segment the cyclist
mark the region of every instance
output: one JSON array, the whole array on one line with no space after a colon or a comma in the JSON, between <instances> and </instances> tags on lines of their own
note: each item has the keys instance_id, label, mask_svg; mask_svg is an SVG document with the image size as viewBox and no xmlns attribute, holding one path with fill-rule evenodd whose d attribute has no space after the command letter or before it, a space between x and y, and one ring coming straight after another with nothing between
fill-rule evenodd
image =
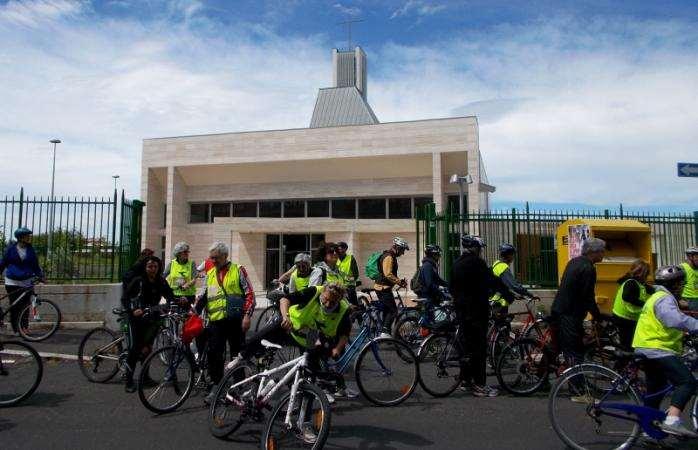
<instances>
[{"instance_id":1,"label":"cyclist","mask_svg":"<svg viewBox=\"0 0 698 450\"><path fill-rule=\"evenodd\" d=\"M400 237L395 237L391 247L382 254L378 261L378 266L381 276L379 280L375 282L374 287L379 301L383 306L382 329L381 337L391 337L391 330L393 322L398 313L393 292L393 288L396 286L403 288L407 286L406 280L398 278L398 258L402 256L409 248L407 241Z\"/></svg>"},{"instance_id":2,"label":"cyclist","mask_svg":"<svg viewBox=\"0 0 698 450\"><path fill-rule=\"evenodd\" d=\"M331 242L324 242L318 247L317 256L318 262L313 269L310 276L309 286L321 286L326 283L337 283L345 287L345 282L337 264L338 260L337 245Z\"/></svg>"},{"instance_id":3,"label":"cyclist","mask_svg":"<svg viewBox=\"0 0 698 450\"><path fill-rule=\"evenodd\" d=\"M424 253L425 255L420 266L418 276L418 287L415 293L420 297L425 298L425 309L427 313L427 322L431 322L431 307L439 304L442 296L441 287L447 287L448 283L441 277L438 271L442 250L438 245L430 244L425 247Z\"/></svg>"},{"instance_id":4,"label":"cyclist","mask_svg":"<svg viewBox=\"0 0 698 450\"><path fill-rule=\"evenodd\" d=\"M122 278L122 289L126 289L130 283L134 278L142 273L144 266L144 262L147 257L155 255L152 249L147 248L141 249L141 251L136 261L125 272Z\"/></svg>"},{"instance_id":5,"label":"cyclist","mask_svg":"<svg viewBox=\"0 0 698 450\"><path fill-rule=\"evenodd\" d=\"M44 275L39 264L37 256L32 244L33 235L31 230L25 227L20 227L15 230L14 234L16 241L7 247L0 263L0 273L5 272L5 288L11 305L21 297L22 297L16 305L11 310L11 325L14 332L18 333L21 328L25 330L28 326L28 316L25 323L19 324L19 315L30 301L31 295L23 295L28 288L32 288L34 278L38 278L39 282L45 282Z\"/></svg>"},{"instance_id":6,"label":"cyclist","mask_svg":"<svg viewBox=\"0 0 698 450\"><path fill-rule=\"evenodd\" d=\"M207 331L208 345L208 369L213 384L205 401L210 403L223 376L226 342L230 348L231 355L237 355L240 351L251 322L251 318L255 307L255 296L245 268L228 260L229 248L225 243L215 242L209 249L209 258L213 266L207 268L205 289L197 301L197 308L206 307L209 319L209 327Z\"/></svg>"},{"instance_id":7,"label":"cyclist","mask_svg":"<svg viewBox=\"0 0 698 450\"><path fill-rule=\"evenodd\" d=\"M250 338L242 355L248 357L260 351L260 343L263 338L280 345L295 346L305 350L308 346L307 337L312 330L322 332L323 346L314 356L325 358L331 357L337 359L342 355L348 342L352 326L349 313L351 307L346 299L346 288L338 283L333 282L320 286L312 286L290 294L280 300L281 319L271 323ZM343 378L339 378L337 382L336 396L354 397L356 393L346 388Z\"/></svg>"},{"instance_id":8,"label":"cyclist","mask_svg":"<svg viewBox=\"0 0 698 450\"><path fill-rule=\"evenodd\" d=\"M489 317L489 298L492 292L498 292L509 302L513 301L513 295L500 278L496 277L481 257L482 250L485 246L484 240L478 236L464 235L462 239L463 252L453 265L451 276L451 290L454 300L454 304L460 329L459 335L461 348L465 351L467 355L462 355L460 365L460 377L465 387L470 387L471 393L477 397L494 397L498 395L498 391L494 388L486 385L487 332Z\"/></svg>"},{"instance_id":9,"label":"cyclist","mask_svg":"<svg viewBox=\"0 0 698 450\"><path fill-rule=\"evenodd\" d=\"M310 281L311 269L311 256L307 253L298 253L294 260L294 265L286 272L279 277L278 281L284 284L288 283L288 288L289 292L296 292L308 287Z\"/></svg>"},{"instance_id":10,"label":"cyclist","mask_svg":"<svg viewBox=\"0 0 698 450\"><path fill-rule=\"evenodd\" d=\"M632 264L628 272L618 280L619 288L616 294L612 310L613 316L613 320L617 327L619 334L620 344L625 351L630 351L632 348L632 342L638 318L644 304L648 297L654 293L654 288L646 282L650 271L650 267L648 263L641 259L636 259Z\"/></svg>"},{"instance_id":11,"label":"cyclist","mask_svg":"<svg viewBox=\"0 0 698 450\"><path fill-rule=\"evenodd\" d=\"M552 317L558 332L560 349L572 366L583 362L584 345L583 341L585 316L590 312L595 320L601 316L595 297L596 271L595 264L602 261L605 253L605 242L597 238L589 238L583 242L580 256L575 257L569 261L563 273L559 288L551 308Z\"/></svg>"},{"instance_id":12,"label":"cyclist","mask_svg":"<svg viewBox=\"0 0 698 450\"><path fill-rule=\"evenodd\" d=\"M698 247L694 246L686 249L686 261L680 265L686 274L686 284L681 295L682 299L687 302L690 309L694 311L698 311Z\"/></svg>"},{"instance_id":13,"label":"cyclist","mask_svg":"<svg viewBox=\"0 0 698 450\"><path fill-rule=\"evenodd\" d=\"M163 297L170 303L175 302L175 296L172 290L162 275L162 263L160 259L154 256L148 256L143 261L143 268L140 274L136 274L123 292L121 301L124 309L128 313L129 329L129 341L130 345L128 350L126 370L126 382L125 389L127 393L135 392L134 372L137 362L145 359L152 349L153 342L158 332L160 324L159 315L156 310L146 315L146 309L157 307Z\"/></svg>"},{"instance_id":14,"label":"cyclist","mask_svg":"<svg viewBox=\"0 0 698 450\"><path fill-rule=\"evenodd\" d=\"M494 262L491 269L494 275L500 278L502 281L512 292L521 296L530 298L534 296L520 283L516 279L513 274L510 267L514 260L516 249L512 244L504 243L499 246L499 259ZM508 307L510 303L498 293L494 293L490 298L490 301L499 306L498 314L506 316L508 313Z\"/></svg>"},{"instance_id":15,"label":"cyclist","mask_svg":"<svg viewBox=\"0 0 698 450\"><path fill-rule=\"evenodd\" d=\"M337 251L338 259L337 266L345 281L348 302L355 306L359 305L356 293L356 285L359 275L359 270L357 262L354 256L350 253L348 253L348 244L345 242L337 242Z\"/></svg>"},{"instance_id":16,"label":"cyclist","mask_svg":"<svg viewBox=\"0 0 698 450\"><path fill-rule=\"evenodd\" d=\"M680 418L683 409L695 393L698 383L680 357L683 351L683 332L698 333L698 321L680 311L677 299L683 290L686 276L681 266L666 266L658 269L655 274L656 291L645 302L639 317L632 344L636 353L645 356L644 366L648 393L658 392L665 388L669 380L674 388L666 418L660 426L663 431L675 435L696 438L698 434L686 428ZM645 400L646 406L659 409L662 401L662 396L655 396Z\"/></svg>"},{"instance_id":17,"label":"cyclist","mask_svg":"<svg viewBox=\"0 0 698 450\"><path fill-rule=\"evenodd\" d=\"M190 250L190 246L185 242L180 242L174 245L173 254L173 258L168 265L163 274L174 293L178 297L185 297L191 305L195 299L196 290L197 266L195 262L189 258Z\"/></svg>"}]
</instances>

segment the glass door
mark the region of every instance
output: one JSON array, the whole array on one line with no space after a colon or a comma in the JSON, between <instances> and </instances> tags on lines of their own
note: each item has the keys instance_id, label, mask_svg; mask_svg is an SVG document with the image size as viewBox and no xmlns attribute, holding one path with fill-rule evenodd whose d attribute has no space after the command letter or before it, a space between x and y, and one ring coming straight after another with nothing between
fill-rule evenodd
<instances>
[{"instance_id":1,"label":"glass door","mask_svg":"<svg viewBox=\"0 0 698 450\"><path fill-rule=\"evenodd\" d=\"M272 281L288 270L292 265L297 254L303 252L310 253L313 258L313 262L315 262L314 256L319 245L325 238L325 234L270 234L266 236L266 249L265 280L266 286L269 287Z\"/></svg>"}]
</instances>

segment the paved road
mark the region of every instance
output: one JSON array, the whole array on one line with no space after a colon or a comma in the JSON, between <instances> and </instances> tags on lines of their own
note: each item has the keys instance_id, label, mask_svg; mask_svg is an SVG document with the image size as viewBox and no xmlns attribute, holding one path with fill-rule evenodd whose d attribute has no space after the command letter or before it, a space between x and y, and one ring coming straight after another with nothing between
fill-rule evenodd
<instances>
[{"instance_id":1,"label":"paved road","mask_svg":"<svg viewBox=\"0 0 698 450\"><path fill-rule=\"evenodd\" d=\"M75 361L46 359L43 382L30 400L18 407L0 410L0 447L4 449L23 448L95 448L106 449L147 448L228 448L251 449L258 447L259 427L249 427L232 442L217 440L209 435L206 424L207 413L200 396L190 398L180 411L164 416L155 416L142 407L136 394L125 394L122 385L117 382L102 385L89 383L82 376ZM362 400L341 401L334 404L331 433L326 449L462 449L466 448L489 449L562 449L561 445L549 426L546 411L546 397L524 398L501 397L489 399L478 399L459 392L446 399L433 399L418 388L413 397L400 407L390 408L373 407ZM49 343L36 345L43 351L52 350L60 353L75 353L82 332L62 332Z\"/></svg>"}]
</instances>

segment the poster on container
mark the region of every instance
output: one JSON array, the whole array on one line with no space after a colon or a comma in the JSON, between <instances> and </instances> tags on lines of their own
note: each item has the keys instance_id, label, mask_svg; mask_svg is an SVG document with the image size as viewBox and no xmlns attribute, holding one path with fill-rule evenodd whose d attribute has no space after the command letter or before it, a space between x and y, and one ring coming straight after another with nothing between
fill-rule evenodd
<instances>
[{"instance_id":1,"label":"poster on container","mask_svg":"<svg viewBox=\"0 0 698 450\"><path fill-rule=\"evenodd\" d=\"M588 224L580 224L578 225L573 225L569 226L568 237L568 244L569 252L568 256L570 260L571 259L581 255L583 242L590 237L590 230Z\"/></svg>"}]
</instances>

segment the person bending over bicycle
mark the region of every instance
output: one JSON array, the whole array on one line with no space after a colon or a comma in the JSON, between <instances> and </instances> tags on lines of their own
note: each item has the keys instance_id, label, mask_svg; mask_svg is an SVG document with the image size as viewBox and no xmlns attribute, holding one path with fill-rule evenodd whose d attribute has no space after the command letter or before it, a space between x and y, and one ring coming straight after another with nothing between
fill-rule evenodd
<instances>
[{"instance_id":1,"label":"person bending over bicycle","mask_svg":"<svg viewBox=\"0 0 698 450\"><path fill-rule=\"evenodd\" d=\"M532 298L533 296L515 277L511 271L510 266L514 260L516 249L513 245L507 243L499 245L499 259L494 262L491 269L493 273L496 277L500 278L509 290L518 295L523 297ZM499 306L497 313L498 316L503 317L508 314L508 308L510 304L500 293L496 292L490 297L490 302Z\"/></svg>"},{"instance_id":2,"label":"person bending over bicycle","mask_svg":"<svg viewBox=\"0 0 698 450\"><path fill-rule=\"evenodd\" d=\"M671 399L671 405L668 410L666 419L659 427L667 433L682 436L696 438L698 434L685 428L680 418L683 409L695 393L698 383L691 372L680 357L682 353L684 332L698 333L698 320L683 313L679 308L678 300L685 285L686 274L680 266L666 266L658 269L655 274L656 291L645 302L638 320L632 344L636 353L644 356L643 367L646 374L647 393L658 392L665 388L668 380L675 387ZM662 396L654 396L646 400L646 405L659 410L662 400Z\"/></svg>"},{"instance_id":3,"label":"person bending over bicycle","mask_svg":"<svg viewBox=\"0 0 698 450\"><path fill-rule=\"evenodd\" d=\"M34 279L38 278L39 282L45 282L44 275L39 264L37 256L32 244L33 232L25 227L20 227L15 230L14 235L17 241L8 246L0 262L0 273L5 272L5 287L11 305L28 289L33 287ZM31 295L24 295L19 304L11 309L11 325L14 332L18 333L20 328L27 329L28 323L19 324L19 315L30 301ZM28 320L28 315L25 320Z\"/></svg>"},{"instance_id":4,"label":"person bending over bicycle","mask_svg":"<svg viewBox=\"0 0 698 450\"><path fill-rule=\"evenodd\" d=\"M297 346L303 351L308 348L307 336L316 332L320 332L324 338L323 347L319 352L313 354L313 357L326 359L330 357L337 359L342 355L349 340L352 324L350 318L350 305L346 298L346 288L339 284L334 282L319 286L312 286L290 294L280 300L281 319L271 323L251 337L242 353L243 357L248 358L253 355L263 353L263 349L260 343L264 339L283 346ZM338 375L335 380L337 385L334 395L340 397L354 397L359 394L347 388L342 376Z\"/></svg>"},{"instance_id":5,"label":"person bending over bicycle","mask_svg":"<svg viewBox=\"0 0 698 450\"><path fill-rule=\"evenodd\" d=\"M496 277L481 257L482 250L485 246L484 240L477 236L464 235L462 239L463 253L453 264L451 278L451 294L453 295L457 318L460 328L459 338L466 355L461 356L460 377L465 387L470 387L473 395L479 397L493 397L498 395L498 391L486 384L487 335L489 316L489 298L492 292L497 291L509 302L513 301L513 295L500 278Z\"/></svg>"},{"instance_id":6,"label":"person bending over bicycle","mask_svg":"<svg viewBox=\"0 0 698 450\"><path fill-rule=\"evenodd\" d=\"M432 319L432 309L441 302L443 295L442 287L448 287L448 283L441 277L438 271L440 258L442 251L438 245L430 244L425 247L425 256L422 261L417 278L417 286L412 286L412 288L419 297L426 299L425 304L426 323L431 323Z\"/></svg>"},{"instance_id":7,"label":"person bending over bicycle","mask_svg":"<svg viewBox=\"0 0 698 450\"><path fill-rule=\"evenodd\" d=\"M154 256L144 258L144 264L141 274L134 277L124 291L121 299L123 308L128 313L129 331L129 345L127 360L125 389L127 393L135 392L134 371L136 365L139 360L144 360L150 352L160 326L159 315L157 311L146 313L148 309L156 308L159 304L162 297L166 299L168 303L175 303L176 299L172 290L162 275L162 263L160 259Z\"/></svg>"}]
</instances>

